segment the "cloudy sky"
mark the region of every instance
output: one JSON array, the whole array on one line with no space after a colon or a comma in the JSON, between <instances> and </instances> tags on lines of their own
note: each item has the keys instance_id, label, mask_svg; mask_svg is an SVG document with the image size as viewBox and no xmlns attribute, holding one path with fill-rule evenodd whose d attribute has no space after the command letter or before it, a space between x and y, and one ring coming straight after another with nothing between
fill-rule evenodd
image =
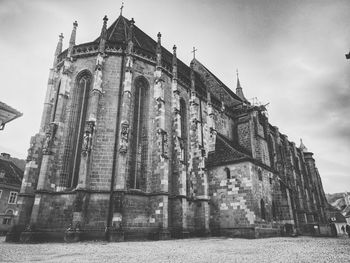
<instances>
[{"instance_id":1,"label":"cloudy sky","mask_svg":"<svg viewBox=\"0 0 350 263\"><path fill-rule=\"evenodd\" d=\"M346 60L344 54L350 51L350 0L344 0L201 0L148 0L125 0L123 15L128 18L134 17L137 26L149 35L155 38L158 31L162 32L162 43L169 51L174 43L178 46L178 58L189 64L193 45L198 49L196 58L203 63L227 85L234 90L236 82L235 72L238 67L243 89L247 98L256 98L264 104L268 103L269 117L271 123L298 145L301 137L308 149L314 153L323 182L325 191L329 193L350 190L350 60ZM40 123L49 69L53 61L53 55L60 32L65 35L64 48L67 47L73 21L78 20L77 43L89 42L99 36L103 15L109 16L109 25L119 16L121 1L108 0L0 0L0 43L1 57L0 61L1 93L0 100L21 111L24 115L6 126L4 131L0 131L0 152L7 152L16 157L25 158L31 136L38 132Z\"/></svg>"}]
</instances>

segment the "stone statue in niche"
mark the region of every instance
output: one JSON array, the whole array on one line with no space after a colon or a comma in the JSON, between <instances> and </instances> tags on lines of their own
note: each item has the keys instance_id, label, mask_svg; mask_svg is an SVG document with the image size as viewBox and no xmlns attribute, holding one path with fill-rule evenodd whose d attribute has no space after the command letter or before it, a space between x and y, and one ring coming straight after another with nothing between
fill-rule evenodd
<instances>
[{"instance_id":1,"label":"stone statue in niche","mask_svg":"<svg viewBox=\"0 0 350 263\"><path fill-rule=\"evenodd\" d=\"M95 123L94 121L87 121L86 123L86 127L84 132L82 148L82 152L83 156L85 156L91 151L92 143L92 136L94 131Z\"/></svg>"},{"instance_id":2,"label":"stone statue in niche","mask_svg":"<svg viewBox=\"0 0 350 263\"><path fill-rule=\"evenodd\" d=\"M161 137L162 141L162 156L165 158L169 158L167 157L168 151L167 153L168 149L168 139L167 132L163 130L160 130Z\"/></svg>"},{"instance_id":3,"label":"stone statue in niche","mask_svg":"<svg viewBox=\"0 0 350 263\"><path fill-rule=\"evenodd\" d=\"M122 153L126 153L128 148L128 141L129 127L129 123L127 121L123 121L121 125L121 136L120 147L119 152Z\"/></svg>"},{"instance_id":4,"label":"stone statue in niche","mask_svg":"<svg viewBox=\"0 0 350 263\"><path fill-rule=\"evenodd\" d=\"M48 155L52 153L51 150L52 145L56 134L57 128L57 124L55 123L51 123L46 127L45 132L45 138L43 146L43 154L44 154Z\"/></svg>"},{"instance_id":5,"label":"stone statue in niche","mask_svg":"<svg viewBox=\"0 0 350 263\"><path fill-rule=\"evenodd\" d=\"M72 74L75 70L76 67L69 61L65 61L63 66L63 70L62 73L68 75Z\"/></svg>"},{"instance_id":6,"label":"stone statue in niche","mask_svg":"<svg viewBox=\"0 0 350 263\"><path fill-rule=\"evenodd\" d=\"M95 78L93 90L94 90L98 91L102 93L102 78L103 60L98 58L95 69Z\"/></svg>"}]
</instances>

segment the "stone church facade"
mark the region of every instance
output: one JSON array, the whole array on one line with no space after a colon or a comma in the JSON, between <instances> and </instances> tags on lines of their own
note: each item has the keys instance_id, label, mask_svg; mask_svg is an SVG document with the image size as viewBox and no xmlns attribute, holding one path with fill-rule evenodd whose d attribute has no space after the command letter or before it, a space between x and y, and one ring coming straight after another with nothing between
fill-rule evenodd
<instances>
[{"instance_id":1,"label":"stone church facade","mask_svg":"<svg viewBox=\"0 0 350 263\"><path fill-rule=\"evenodd\" d=\"M62 52L63 35L60 36L48 82L43 114L39 133L32 137L18 203L20 211L16 226L7 236L8 240L23 240L66 239L67 241L104 238L115 240L150 238L158 239L213 235L245 237L261 237L285 234L322 232L326 225L325 211L326 201L320 177L311 152L302 144L298 147L269 123L264 106L252 104L245 98L238 77L236 93L232 91L195 58L187 65L177 58L175 45L171 53L162 46L160 32L155 41L136 26L133 19L129 20L120 15L114 23L107 28L107 17L104 18L100 36L92 42L76 45L75 40L78 23L74 22L68 48Z\"/></svg>"}]
</instances>

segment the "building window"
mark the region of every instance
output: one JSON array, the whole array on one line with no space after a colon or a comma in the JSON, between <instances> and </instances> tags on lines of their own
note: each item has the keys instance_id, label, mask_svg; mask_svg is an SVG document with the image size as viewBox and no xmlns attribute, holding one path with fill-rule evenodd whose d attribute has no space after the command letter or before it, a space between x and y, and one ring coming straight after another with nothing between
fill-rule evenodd
<instances>
[{"instance_id":1,"label":"building window","mask_svg":"<svg viewBox=\"0 0 350 263\"><path fill-rule=\"evenodd\" d=\"M86 115L88 103L89 94L91 89L91 80L92 78L90 73L86 72L77 77L76 85L73 90L72 95L71 108L69 113L67 113L69 117L68 126L68 133L66 137L65 148L63 156L63 161L64 165L63 170L61 177L60 185L66 187L76 187L78 182L79 170L80 166L81 154L81 148L82 148L86 119Z\"/></svg>"},{"instance_id":2,"label":"building window","mask_svg":"<svg viewBox=\"0 0 350 263\"><path fill-rule=\"evenodd\" d=\"M272 184L273 180L273 175L270 175L269 178L269 183Z\"/></svg>"},{"instance_id":3,"label":"building window","mask_svg":"<svg viewBox=\"0 0 350 263\"><path fill-rule=\"evenodd\" d=\"M4 170L0 170L0 179L4 178L5 176L5 171Z\"/></svg>"},{"instance_id":4,"label":"building window","mask_svg":"<svg viewBox=\"0 0 350 263\"><path fill-rule=\"evenodd\" d=\"M0 190L0 200L2 195L2 190Z\"/></svg>"},{"instance_id":5,"label":"building window","mask_svg":"<svg viewBox=\"0 0 350 263\"><path fill-rule=\"evenodd\" d=\"M263 199L260 200L261 212L261 219L266 220L266 214L265 203Z\"/></svg>"},{"instance_id":6,"label":"building window","mask_svg":"<svg viewBox=\"0 0 350 263\"><path fill-rule=\"evenodd\" d=\"M11 225L12 218L5 218L7 217L3 218L3 220L2 224L7 225Z\"/></svg>"},{"instance_id":7,"label":"building window","mask_svg":"<svg viewBox=\"0 0 350 263\"><path fill-rule=\"evenodd\" d=\"M276 153L275 144L274 140L271 134L270 134L268 138L269 153L270 161L270 167L275 168L276 168L275 165L275 157Z\"/></svg>"},{"instance_id":8,"label":"building window","mask_svg":"<svg viewBox=\"0 0 350 263\"><path fill-rule=\"evenodd\" d=\"M181 127L181 138L183 143L181 148L183 152L183 161L186 165L187 163L187 111L186 104L183 98L181 98L180 101L180 109Z\"/></svg>"},{"instance_id":9,"label":"building window","mask_svg":"<svg viewBox=\"0 0 350 263\"><path fill-rule=\"evenodd\" d=\"M272 216L275 221L277 217L276 205L274 201L272 203Z\"/></svg>"},{"instance_id":10,"label":"building window","mask_svg":"<svg viewBox=\"0 0 350 263\"><path fill-rule=\"evenodd\" d=\"M2 223L5 225L11 225L12 221L12 217L14 214L13 210L10 209L6 211L5 216Z\"/></svg>"},{"instance_id":11,"label":"building window","mask_svg":"<svg viewBox=\"0 0 350 263\"><path fill-rule=\"evenodd\" d=\"M17 198L17 194L19 193L15 192L10 192L9 198L8 201L9 204L16 204Z\"/></svg>"},{"instance_id":12,"label":"building window","mask_svg":"<svg viewBox=\"0 0 350 263\"><path fill-rule=\"evenodd\" d=\"M231 179L230 170L230 169L226 167L224 170L225 171L227 180Z\"/></svg>"},{"instance_id":13,"label":"building window","mask_svg":"<svg viewBox=\"0 0 350 263\"><path fill-rule=\"evenodd\" d=\"M133 189L140 189L145 179L147 169L148 149L148 141L149 99L149 85L147 80L143 77L140 77L135 80L134 84L135 88L134 95L133 126L132 132L131 151L131 161L129 181L129 187ZM164 143L164 137L167 134L162 134L163 138L162 143Z\"/></svg>"},{"instance_id":14,"label":"building window","mask_svg":"<svg viewBox=\"0 0 350 263\"><path fill-rule=\"evenodd\" d=\"M258 169L258 178L261 182L263 180L262 171L261 169Z\"/></svg>"},{"instance_id":15,"label":"building window","mask_svg":"<svg viewBox=\"0 0 350 263\"><path fill-rule=\"evenodd\" d=\"M57 87L57 90L55 96L54 104L51 120L53 123L55 120L56 114L58 101L59 99L59 95L60 91L61 81L60 81ZM59 121L61 120L57 120L55 121Z\"/></svg>"}]
</instances>

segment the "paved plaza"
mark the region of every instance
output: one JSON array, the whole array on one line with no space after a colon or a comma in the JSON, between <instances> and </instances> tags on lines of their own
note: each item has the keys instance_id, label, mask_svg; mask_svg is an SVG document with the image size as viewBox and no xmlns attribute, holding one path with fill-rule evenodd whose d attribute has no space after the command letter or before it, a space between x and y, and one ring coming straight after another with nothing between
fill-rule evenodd
<instances>
[{"instance_id":1,"label":"paved plaza","mask_svg":"<svg viewBox=\"0 0 350 263\"><path fill-rule=\"evenodd\" d=\"M128 242L118 243L96 242L81 242L72 244L62 243L27 244L4 243L4 237L0 237L0 262L131 262L135 262L139 263L144 262L160 263L173 262L196 262L200 263L209 262L219 263L224 262L328 262L350 262L350 239L346 237L334 238L315 238L309 237L254 239L255 240L242 239L220 238L191 239L160 241Z\"/></svg>"}]
</instances>

